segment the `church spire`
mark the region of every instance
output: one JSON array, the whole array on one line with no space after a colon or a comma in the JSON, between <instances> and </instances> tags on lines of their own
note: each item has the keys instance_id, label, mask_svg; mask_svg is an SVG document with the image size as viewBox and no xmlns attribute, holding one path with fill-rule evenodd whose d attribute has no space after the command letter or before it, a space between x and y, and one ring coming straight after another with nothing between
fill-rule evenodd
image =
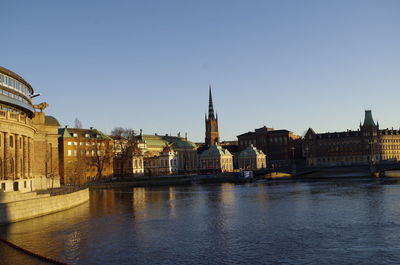
<instances>
[{"instance_id":1,"label":"church spire","mask_svg":"<svg viewBox=\"0 0 400 265\"><path fill-rule=\"evenodd\" d=\"M209 103L208 118L211 119L215 119L214 114L213 103L212 99L211 84L209 84Z\"/></svg>"}]
</instances>

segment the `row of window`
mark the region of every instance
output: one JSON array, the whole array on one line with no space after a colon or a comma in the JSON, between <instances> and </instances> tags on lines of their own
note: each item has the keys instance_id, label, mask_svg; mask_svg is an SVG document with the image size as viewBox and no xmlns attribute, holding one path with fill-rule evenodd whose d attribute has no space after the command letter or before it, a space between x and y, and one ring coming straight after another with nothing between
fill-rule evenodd
<instances>
[{"instance_id":1,"label":"row of window","mask_svg":"<svg viewBox=\"0 0 400 265\"><path fill-rule=\"evenodd\" d=\"M91 150L92 151L86 150L87 151L81 150L83 151L79 152L76 150L67 150L67 155L70 156L76 156L80 155L85 156L95 156L96 152L97 151ZM96 154L100 156L105 155L105 151L101 150L98 150Z\"/></svg>"},{"instance_id":2,"label":"row of window","mask_svg":"<svg viewBox=\"0 0 400 265\"><path fill-rule=\"evenodd\" d=\"M26 104L31 104L26 99L22 97L7 91L3 89L0 89L0 93L8 97L13 98L25 103Z\"/></svg>"},{"instance_id":3,"label":"row of window","mask_svg":"<svg viewBox=\"0 0 400 265\"><path fill-rule=\"evenodd\" d=\"M31 94L29 88L24 84L11 77L8 76L0 73L0 84L1 84L6 87L10 88L19 92L23 94L29 98Z\"/></svg>"},{"instance_id":4,"label":"row of window","mask_svg":"<svg viewBox=\"0 0 400 265\"><path fill-rule=\"evenodd\" d=\"M67 145L71 146L72 145L79 146L77 145L84 146L84 145L88 146L92 145L92 146L96 145L96 143L94 142L73 142L69 141L68 140ZM97 143L97 147L98 146L105 146L105 143Z\"/></svg>"}]
</instances>

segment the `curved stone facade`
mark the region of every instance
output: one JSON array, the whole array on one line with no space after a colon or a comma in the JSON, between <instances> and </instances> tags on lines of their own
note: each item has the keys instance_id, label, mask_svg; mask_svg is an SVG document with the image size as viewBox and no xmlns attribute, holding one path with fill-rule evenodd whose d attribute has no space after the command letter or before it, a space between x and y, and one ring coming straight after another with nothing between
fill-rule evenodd
<instances>
[{"instance_id":1,"label":"curved stone facade","mask_svg":"<svg viewBox=\"0 0 400 265\"><path fill-rule=\"evenodd\" d=\"M29 181L30 185L26 185L26 181L22 182L18 180L25 179L32 179L37 177L44 178L59 178L58 169L58 144L57 139L58 135L57 131L59 124L52 119L47 119L43 111L35 112L32 104L33 90L30 84L17 74L5 68L0 67L0 185L0 189L4 191L29 191L46 188L35 180ZM24 183L21 187L20 183Z\"/></svg>"}]
</instances>

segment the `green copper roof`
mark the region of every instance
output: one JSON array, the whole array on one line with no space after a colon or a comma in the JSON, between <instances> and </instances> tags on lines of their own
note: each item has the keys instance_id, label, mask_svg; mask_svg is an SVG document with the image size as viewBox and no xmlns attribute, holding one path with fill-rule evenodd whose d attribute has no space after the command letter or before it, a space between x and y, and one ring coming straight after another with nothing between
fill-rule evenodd
<instances>
[{"instance_id":1,"label":"green copper roof","mask_svg":"<svg viewBox=\"0 0 400 265\"><path fill-rule=\"evenodd\" d=\"M220 146L216 144L215 144L208 149L203 152L200 156L201 158L212 157L216 157L225 156L229 155L232 156L230 152L226 149L225 149Z\"/></svg>"},{"instance_id":2,"label":"green copper roof","mask_svg":"<svg viewBox=\"0 0 400 265\"><path fill-rule=\"evenodd\" d=\"M146 141L146 143L148 147L159 148L163 148L167 145L172 144L172 146L175 150L184 149L195 149L197 148L195 144L193 142L189 141L184 138L176 136L158 135L149 135L143 134L136 137L141 141Z\"/></svg>"},{"instance_id":3,"label":"green copper roof","mask_svg":"<svg viewBox=\"0 0 400 265\"><path fill-rule=\"evenodd\" d=\"M365 117L363 126L371 126L375 127L376 126L372 116L371 110L366 110L365 113Z\"/></svg>"},{"instance_id":4,"label":"green copper roof","mask_svg":"<svg viewBox=\"0 0 400 265\"><path fill-rule=\"evenodd\" d=\"M65 138L74 138L72 134L76 134L78 139L79 138L95 139L104 140L111 140L111 138L107 135L98 130L93 128L89 129L71 128L61 128L60 127L59 132L60 137Z\"/></svg>"},{"instance_id":5,"label":"green copper roof","mask_svg":"<svg viewBox=\"0 0 400 265\"><path fill-rule=\"evenodd\" d=\"M257 149L257 148L252 145L250 145L239 154L239 157L252 157L260 155L265 155L262 151Z\"/></svg>"}]
</instances>

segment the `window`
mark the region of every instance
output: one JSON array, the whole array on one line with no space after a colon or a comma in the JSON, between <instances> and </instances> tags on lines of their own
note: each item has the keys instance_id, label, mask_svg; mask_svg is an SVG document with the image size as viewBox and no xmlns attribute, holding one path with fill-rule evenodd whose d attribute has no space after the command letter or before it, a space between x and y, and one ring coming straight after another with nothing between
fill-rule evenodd
<instances>
[{"instance_id":1,"label":"window","mask_svg":"<svg viewBox=\"0 0 400 265\"><path fill-rule=\"evenodd\" d=\"M6 183L1 183L1 189L4 191L6 191Z\"/></svg>"},{"instance_id":2,"label":"window","mask_svg":"<svg viewBox=\"0 0 400 265\"><path fill-rule=\"evenodd\" d=\"M68 150L68 156L72 156L72 150Z\"/></svg>"},{"instance_id":3,"label":"window","mask_svg":"<svg viewBox=\"0 0 400 265\"><path fill-rule=\"evenodd\" d=\"M72 143L73 142L69 141L68 140L67 145L71 146L69 145L72 145Z\"/></svg>"},{"instance_id":4,"label":"window","mask_svg":"<svg viewBox=\"0 0 400 265\"><path fill-rule=\"evenodd\" d=\"M13 147L13 143L14 139L12 135L10 135L9 138L10 143L9 144L10 147Z\"/></svg>"}]
</instances>

